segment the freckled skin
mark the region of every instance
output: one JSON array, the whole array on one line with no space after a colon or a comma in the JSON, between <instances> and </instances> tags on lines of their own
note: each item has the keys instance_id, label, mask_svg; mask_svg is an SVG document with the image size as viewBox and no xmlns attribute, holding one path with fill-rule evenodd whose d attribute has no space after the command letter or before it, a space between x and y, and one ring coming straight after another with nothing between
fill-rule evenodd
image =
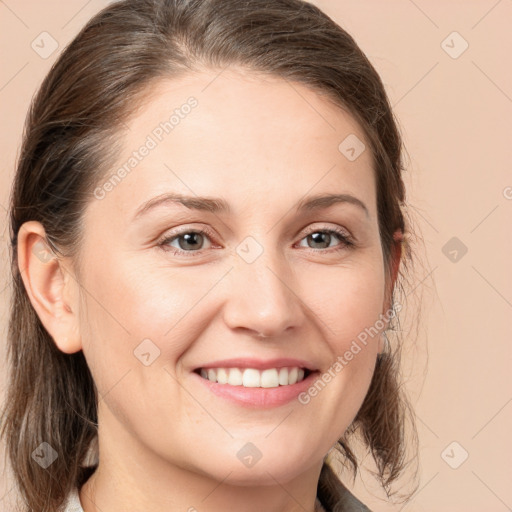
<instances>
[{"instance_id":1,"label":"freckled skin","mask_svg":"<svg viewBox=\"0 0 512 512\"><path fill-rule=\"evenodd\" d=\"M160 80L130 123L119 162L121 166L171 112L193 96L199 102L104 199L91 201L85 213L85 238L81 284L85 290L75 305L81 345L102 399L99 404L100 466L79 495L86 511L96 510L91 497L101 510L142 510L151 502L151 510L186 510L191 507L210 512L228 509L285 511L312 509L323 458L354 419L369 388L379 344L375 336L307 406L295 400L273 409L247 409L210 394L191 371L209 361L235 357L297 357L309 361L323 373L360 333L386 312L384 267L378 229L376 192L370 151L350 162L337 148L350 133L364 141L363 132L352 117L302 85L294 84L300 95L283 80L228 70L213 79L218 72L203 72L175 80ZM231 205L232 214L195 211L176 205L161 206L135 221L131 218L139 206L152 197L170 191L182 194L223 198ZM328 209L297 214L293 208L305 195L348 193L362 200L370 215L352 204L339 204ZM156 244L163 235L209 227L215 237L199 239L199 255L172 254L181 247L176 239L164 249ZM347 248L332 234L329 248L314 245L308 234L338 227L354 235L356 246ZM246 237L253 237L264 251L249 265L235 250ZM161 354L147 367L132 352L146 338L159 348ZM236 453L250 441L263 455L252 468L243 465Z\"/></svg>"}]
</instances>

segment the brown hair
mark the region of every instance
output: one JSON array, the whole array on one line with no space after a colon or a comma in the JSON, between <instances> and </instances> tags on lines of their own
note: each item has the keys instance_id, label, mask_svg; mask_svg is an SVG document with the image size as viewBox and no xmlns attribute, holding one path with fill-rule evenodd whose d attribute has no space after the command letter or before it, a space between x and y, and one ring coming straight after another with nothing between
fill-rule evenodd
<instances>
[{"instance_id":1,"label":"brown hair","mask_svg":"<svg viewBox=\"0 0 512 512\"><path fill-rule=\"evenodd\" d=\"M66 354L58 350L30 303L17 264L17 234L24 221L38 220L46 229L47 243L57 255L70 257L78 271L84 209L93 198L93 191L115 163L126 121L152 84L164 77L174 78L193 70L225 68L230 65L303 84L350 112L362 127L373 156L377 188L378 220L387 278L391 275L393 245L402 244L400 272L392 297L402 289L412 257L409 226L405 222L405 188L402 179L402 140L380 77L351 36L315 6L299 0L122 0L105 8L92 18L62 53L43 82L29 109L11 196L10 224L13 288L8 335L8 354L11 367L1 433L6 440L8 457L24 503L24 511L55 512L72 487L82 485L94 468L84 468L84 459L97 434L96 388L82 352ZM377 464L377 477L386 489L406 468L405 418L408 413L414 426L414 417L400 383L400 330L392 320L393 342L377 360L371 385L357 416L336 446L356 477L359 465L348 441L358 432ZM44 441L58 451L58 458L45 470L35 463L30 454ZM334 507L337 499L332 492L337 477L332 472L322 471L319 486L329 507ZM402 241L392 238L397 229L403 233Z\"/></svg>"}]
</instances>

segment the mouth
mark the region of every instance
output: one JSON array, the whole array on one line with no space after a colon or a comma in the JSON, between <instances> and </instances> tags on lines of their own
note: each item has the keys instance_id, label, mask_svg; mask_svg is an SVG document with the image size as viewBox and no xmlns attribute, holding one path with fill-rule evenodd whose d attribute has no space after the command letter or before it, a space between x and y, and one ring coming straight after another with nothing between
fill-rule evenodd
<instances>
[{"instance_id":1,"label":"mouth","mask_svg":"<svg viewBox=\"0 0 512 512\"><path fill-rule=\"evenodd\" d=\"M290 358L258 359L253 357L241 357L212 361L194 369L191 373L200 390L237 406L249 408L264 409L282 406L294 401L314 383L320 373L313 364L304 359Z\"/></svg>"},{"instance_id":2,"label":"mouth","mask_svg":"<svg viewBox=\"0 0 512 512\"><path fill-rule=\"evenodd\" d=\"M239 386L247 388L275 388L285 386L290 386L301 382L308 378L314 371L308 368L297 366L285 366L262 369L246 367L219 367L197 368L194 372L204 379L214 383L231 386Z\"/></svg>"}]
</instances>

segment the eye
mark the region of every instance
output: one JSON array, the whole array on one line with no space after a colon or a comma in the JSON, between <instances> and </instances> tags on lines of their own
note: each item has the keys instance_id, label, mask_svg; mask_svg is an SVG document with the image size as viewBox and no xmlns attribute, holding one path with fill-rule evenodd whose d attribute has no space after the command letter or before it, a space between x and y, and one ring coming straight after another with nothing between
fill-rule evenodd
<instances>
[{"instance_id":1,"label":"eye","mask_svg":"<svg viewBox=\"0 0 512 512\"><path fill-rule=\"evenodd\" d=\"M314 246L308 248L316 252L321 249L329 249L334 247L334 251L342 250L353 246L354 242L349 234L340 228L318 229L309 232L302 240L306 240L306 242L312 242ZM341 242L332 246L330 243L337 240ZM322 251L325 252L332 252L330 251Z\"/></svg>"},{"instance_id":2,"label":"eye","mask_svg":"<svg viewBox=\"0 0 512 512\"><path fill-rule=\"evenodd\" d=\"M215 235L207 229L187 229L177 233L173 233L166 235L161 239L156 244L164 250L170 251L174 254L189 256L194 256L202 252L202 249L205 249L204 242ZM171 243L176 243L177 245L172 246Z\"/></svg>"},{"instance_id":3,"label":"eye","mask_svg":"<svg viewBox=\"0 0 512 512\"><path fill-rule=\"evenodd\" d=\"M192 229L188 228L181 231L168 234L163 237L157 242L157 246L166 251L170 251L173 255L182 255L186 257L191 257L202 254L205 249L212 248L211 240L215 235L208 228L200 229ZM309 232L301 241L305 240L312 243L315 247L306 247L306 249L316 253L321 252L331 252L339 251L353 247L355 244L350 234L339 228L318 229L318 228ZM203 247L208 240L209 246ZM337 244L331 245L337 240Z\"/></svg>"}]
</instances>

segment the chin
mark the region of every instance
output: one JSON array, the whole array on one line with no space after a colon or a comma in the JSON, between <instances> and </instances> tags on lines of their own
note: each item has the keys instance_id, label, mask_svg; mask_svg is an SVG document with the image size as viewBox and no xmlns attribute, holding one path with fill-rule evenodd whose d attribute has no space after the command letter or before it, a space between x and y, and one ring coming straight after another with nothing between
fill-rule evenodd
<instances>
[{"instance_id":1,"label":"chin","mask_svg":"<svg viewBox=\"0 0 512 512\"><path fill-rule=\"evenodd\" d=\"M252 460L242 452L239 459L236 455L230 463L220 464L215 464L211 467L206 468L203 466L200 471L211 478L220 481L224 481L229 485L250 487L251 486L269 486L276 485L276 481L283 485L297 477L311 466L305 464L305 457L297 454L291 457L289 453L284 456L276 453L269 455L261 454L259 459L255 452ZM225 461L227 457L223 457Z\"/></svg>"}]
</instances>

